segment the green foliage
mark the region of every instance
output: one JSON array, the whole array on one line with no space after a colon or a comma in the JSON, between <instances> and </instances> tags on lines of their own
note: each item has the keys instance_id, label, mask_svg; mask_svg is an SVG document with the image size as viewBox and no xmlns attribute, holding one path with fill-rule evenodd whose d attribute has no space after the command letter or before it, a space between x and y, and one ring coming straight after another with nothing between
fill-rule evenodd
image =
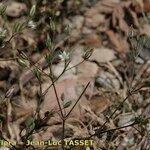
<instances>
[{"instance_id":1,"label":"green foliage","mask_svg":"<svg viewBox=\"0 0 150 150\"><path fill-rule=\"evenodd\" d=\"M33 70L33 72L36 78L39 80L41 79L41 72L40 71L36 66Z\"/></svg>"},{"instance_id":2,"label":"green foliage","mask_svg":"<svg viewBox=\"0 0 150 150\"><path fill-rule=\"evenodd\" d=\"M21 33L26 26L26 23L25 22L23 23L16 22L13 27L13 34L16 34Z\"/></svg>"},{"instance_id":3,"label":"green foliage","mask_svg":"<svg viewBox=\"0 0 150 150\"><path fill-rule=\"evenodd\" d=\"M47 34L45 42L46 46L50 52L53 51L54 47L53 42L52 44L52 40L49 35L50 34Z\"/></svg>"},{"instance_id":4,"label":"green foliage","mask_svg":"<svg viewBox=\"0 0 150 150\"><path fill-rule=\"evenodd\" d=\"M48 64L52 62L52 57L48 54L46 54L45 57L45 59Z\"/></svg>"},{"instance_id":5,"label":"green foliage","mask_svg":"<svg viewBox=\"0 0 150 150\"><path fill-rule=\"evenodd\" d=\"M0 4L0 15L4 16L5 14L5 13L7 6L2 4L1 6Z\"/></svg>"},{"instance_id":6,"label":"green foliage","mask_svg":"<svg viewBox=\"0 0 150 150\"><path fill-rule=\"evenodd\" d=\"M46 113L44 114L46 118L50 118L54 116L54 112L52 111L46 111L48 112L44 112Z\"/></svg>"},{"instance_id":7,"label":"green foliage","mask_svg":"<svg viewBox=\"0 0 150 150\"><path fill-rule=\"evenodd\" d=\"M49 25L50 29L54 32L56 31L56 24L50 17L50 21Z\"/></svg>"},{"instance_id":8,"label":"green foliage","mask_svg":"<svg viewBox=\"0 0 150 150\"><path fill-rule=\"evenodd\" d=\"M84 60L88 60L91 56L93 52L93 49L88 49L90 50L86 50L83 56L82 56Z\"/></svg>"},{"instance_id":9,"label":"green foliage","mask_svg":"<svg viewBox=\"0 0 150 150\"><path fill-rule=\"evenodd\" d=\"M7 30L4 28L0 28L0 39L1 39L5 38Z\"/></svg>"},{"instance_id":10,"label":"green foliage","mask_svg":"<svg viewBox=\"0 0 150 150\"><path fill-rule=\"evenodd\" d=\"M33 117L29 116L25 121L25 125L29 132L33 130L35 127L35 119Z\"/></svg>"},{"instance_id":11,"label":"green foliage","mask_svg":"<svg viewBox=\"0 0 150 150\"><path fill-rule=\"evenodd\" d=\"M63 92L61 95L61 100L64 101L65 100L65 96Z\"/></svg>"},{"instance_id":12,"label":"green foliage","mask_svg":"<svg viewBox=\"0 0 150 150\"><path fill-rule=\"evenodd\" d=\"M26 68L24 67L29 67L30 66L29 61L24 59L19 58L18 57L17 62L21 67Z\"/></svg>"},{"instance_id":13,"label":"green foliage","mask_svg":"<svg viewBox=\"0 0 150 150\"><path fill-rule=\"evenodd\" d=\"M32 17L35 15L36 9L36 5L33 5L30 10L29 16Z\"/></svg>"},{"instance_id":14,"label":"green foliage","mask_svg":"<svg viewBox=\"0 0 150 150\"><path fill-rule=\"evenodd\" d=\"M64 103L63 108L68 108L72 103L72 101L67 101L69 102Z\"/></svg>"}]
</instances>

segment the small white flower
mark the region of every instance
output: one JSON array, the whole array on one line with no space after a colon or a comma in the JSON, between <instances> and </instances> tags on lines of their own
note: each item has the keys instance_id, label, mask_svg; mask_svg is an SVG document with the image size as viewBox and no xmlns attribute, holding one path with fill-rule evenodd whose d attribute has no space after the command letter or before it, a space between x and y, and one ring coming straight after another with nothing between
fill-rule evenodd
<instances>
[{"instance_id":1,"label":"small white flower","mask_svg":"<svg viewBox=\"0 0 150 150\"><path fill-rule=\"evenodd\" d=\"M122 146L127 147L128 147L134 144L134 138L131 138L125 137L122 143Z\"/></svg>"},{"instance_id":2,"label":"small white flower","mask_svg":"<svg viewBox=\"0 0 150 150\"><path fill-rule=\"evenodd\" d=\"M67 53L64 51L59 55L58 55L62 62L63 61L69 60L69 53Z\"/></svg>"},{"instance_id":3,"label":"small white flower","mask_svg":"<svg viewBox=\"0 0 150 150\"><path fill-rule=\"evenodd\" d=\"M0 27L0 37L2 38L6 36L6 34L7 30L3 28Z\"/></svg>"},{"instance_id":4,"label":"small white flower","mask_svg":"<svg viewBox=\"0 0 150 150\"><path fill-rule=\"evenodd\" d=\"M28 27L32 28L33 29L37 28L36 27L36 23L35 22L31 20L31 21L28 22Z\"/></svg>"}]
</instances>

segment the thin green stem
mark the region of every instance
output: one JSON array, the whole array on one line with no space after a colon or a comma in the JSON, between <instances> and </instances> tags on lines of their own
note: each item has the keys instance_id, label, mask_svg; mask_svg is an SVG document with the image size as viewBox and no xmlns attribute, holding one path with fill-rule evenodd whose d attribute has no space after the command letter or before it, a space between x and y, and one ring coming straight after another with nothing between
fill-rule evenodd
<instances>
[{"instance_id":1,"label":"thin green stem","mask_svg":"<svg viewBox=\"0 0 150 150\"><path fill-rule=\"evenodd\" d=\"M48 91L51 87L53 83L54 82L55 82L65 73L66 69L68 66L70 62L66 64L62 72L57 78L53 80L52 84L49 85L47 89L43 92L42 96L45 96Z\"/></svg>"},{"instance_id":2,"label":"thin green stem","mask_svg":"<svg viewBox=\"0 0 150 150\"><path fill-rule=\"evenodd\" d=\"M59 109L60 109L61 117L63 118L64 117L63 113L59 99L58 94L56 88L55 83L52 76L51 75L52 69L51 71L51 66L49 64L49 68L50 72L49 77L51 80L54 91L58 105Z\"/></svg>"},{"instance_id":3,"label":"thin green stem","mask_svg":"<svg viewBox=\"0 0 150 150\"><path fill-rule=\"evenodd\" d=\"M71 69L80 65L84 62L86 61L84 60L82 60L82 61L75 65L65 70L67 71Z\"/></svg>"},{"instance_id":4,"label":"thin green stem","mask_svg":"<svg viewBox=\"0 0 150 150\"><path fill-rule=\"evenodd\" d=\"M90 83L89 81L88 84L87 84L82 92L77 100L68 113L65 117L67 118L75 107L85 92Z\"/></svg>"}]
</instances>

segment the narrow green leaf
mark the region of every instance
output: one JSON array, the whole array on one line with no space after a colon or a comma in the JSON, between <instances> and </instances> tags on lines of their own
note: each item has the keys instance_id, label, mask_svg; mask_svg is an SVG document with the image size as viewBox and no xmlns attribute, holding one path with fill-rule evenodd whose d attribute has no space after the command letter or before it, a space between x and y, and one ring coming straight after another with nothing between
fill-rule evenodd
<instances>
[{"instance_id":1,"label":"narrow green leaf","mask_svg":"<svg viewBox=\"0 0 150 150\"><path fill-rule=\"evenodd\" d=\"M69 101L64 104L64 108L68 108L72 103L72 101Z\"/></svg>"},{"instance_id":2,"label":"narrow green leaf","mask_svg":"<svg viewBox=\"0 0 150 150\"><path fill-rule=\"evenodd\" d=\"M52 31L56 31L56 23L51 19L50 18L50 22L49 26L50 24L50 28Z\"/></svg>"},{"instance_id":3,"label":"narrow green leaf","mask_svg":"<svg viewBox=\"0 0 150 150\"><path fill-rule=\"evenodd\" d=\"M92 49L88 50L87 50L83 56L83 59L88 60L91 56L94 50Z\"/></svg>"},{"instance_id":4,"label":"narrow green leaf","mask_svg":"<svg viewBox=\"0 0 150 150\"><path fill-rule=\"evenodd\" d=\"M28 60L22 59L17 59L18 64L23 67L29 67L30 65Z\"/></svg>"},{"instance_id":5,"label":"narrow green leaf","mask_svg":"<svg viewBox=\"0 0 150 150\"><path fill-rule=\"evenodd\" d=\"M48 112L45 112L44 116L45 114L45 117L49 117L49 118L54 116L54 112L50 111L46 111Z\"/></svg>"},{"instance_id":6,"label":"narrow green leaf","mask_svg":"<svg viewBox=\"0 0 150 150\"><path fill-rule=\"evenodd\" d=\"M0 15L4 15L4 14L6 10L7 6L2 4L1 6L0 4Z\"/></svg>"},{"instance_id":7,"label":"narrow green leaf","mask_svg":"<svg viewBox=\"0 0 150 150\"><path fill-rule=\"evenodd\" d=\"M25 120L25 125L28 129L34 122L34 118L30 116Z\"/></svg>"},{"instance_id":8,"label":"narrow green leaf","mask_svg":"<svg viewBox=\"0 0 150 150\"><path fill-rule=\"evenodd\" d=\"M41 72L40 71L37 67L33 69L33 72L36 78L39 79L41 78Z\"/></svg>"},{"instance_id":9,"label":"narrow green leaf","mask_svg":"<svg viewBox=\"0 0 150 150\"><path fill-rule=\"evenodd\" d=\"M52 61L52 57L50 55L46 54L45 59L48 64Z\"/></svg>"},{"instance_id":10,"label":"narrow green leaf","mask_svg":"<svg viewBox=\"0 0 150 150\"><path fill-rule=\"evenodd\" d=\"M49 35L50 34L47 34L45 42L46 46L50 52L51 51L52 51L54 46L53 45L52 40Z\"/></svg>"},{"instance_id":11,"label":"narrow green leaf","mask_svg":"<svg viewBox=\"0 0 150 150\"><path fill-rule=\"evenodd\" d=\"M36 9L36 5L33 5L30 10L30 14L29 12L30 17L33 17L35 15Z\"/></svg>"},{"instance_id":12,"label":"narrow green leaf","mask_svg":"<svg viewBox=\"0 0 150 150\"><path fill-rule=\"evenodd\" d=\"M16 22L13 27L13 33L18 33L22 32L22 31L25 27L25 23L22 23Z\"/></svg>"},{"instance_id":13,"label":"narrow green leaf","mask_svg":"<svg viewBox=\"0 0 150 150\"><path fill-rule=\"evenodd\" d=\"M65 94L63 92L61 95L61 100L64 101L65 99Z\"/></svg>"}]
</instances>

